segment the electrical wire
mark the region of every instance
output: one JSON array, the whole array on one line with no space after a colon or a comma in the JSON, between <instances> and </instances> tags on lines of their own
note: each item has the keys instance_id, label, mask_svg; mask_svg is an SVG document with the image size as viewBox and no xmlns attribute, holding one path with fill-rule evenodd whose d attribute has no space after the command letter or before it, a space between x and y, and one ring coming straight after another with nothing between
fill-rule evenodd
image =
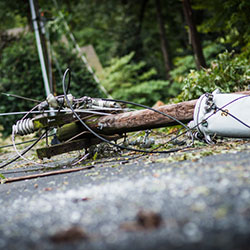
<instances>
[{"instance_id":1,"label":"electrical wire","mask_svg":"<svg viewBox=\"0 0 250 250\"><path fill-rule=\"evenodd\" d=\"M174 120L175 121L187 129L189 129L186 125L179 120L172 116L160 111L145 105L140 104L128 101L118 100L116 99L102 98L102 100L107 101L113 101L122 103L127 104L128 104L140 107L153 111L169 118L170 119Z\"/></svg>"},{"instance_id":2,"label":"electrical wire","mask_svg":"<svg viewBox=\"0 0 250 250\"><path fill-rule=\"evenodd\" d=\"M13 97L21 99L30 101L38 103L41 103L41 101L35 99L29 98L14 94L5 93L1 93L1 94L6 96L9 97Z\"/></svg>"},{"instance_id":3,"label":"electrical wire","mask_svg":"<svg viewBox=\"0 0 250 250\"><path fill-rule=\"evenodd\" d=\"M49 165L42 163L44 164L37 163L28 159L23 156L25 154L31 149L42 139L46 136L47 139L47 131L46 131L32 144L25 149L21 153L17 150L15 142L15 132L13 128L12 130L12 144L14 149L17 154L17 156L1 166L0 167L1 168L3 168L7 166L15 161L20 158L22 158L26 161L30 163L42 166L45 166L50 167ZM22 122L25 118L37 108L38 108L39 104L35 106L32 109L26 113L20 121ZM74 161L73 159L72 164Z\"/></svg>"},{"instance_id":4,"label":"electrical wire","mask_svg":"<svg viewBox=\"0 0 250 250\"><path fill-rule=\"evenodd\" d=\"M25 149L21 154L17 149L15 143L15 132L16 132L13 125L12 132L12 141L13 147L18 156L12 160L8 162L2 166L0 168L2 168L10 164L16 160L20 158L24 159L25 160L30 163L38 165L47 166L44 164L40 164L33 161L29 160L23 156L26 153L32 148L42 139L46 136L47 139L47 131L44 132L31 146L32 147L27 147L27 149ZM33 111L37 108L38 108L39 104L35 105L30 111L26 113L20 121L21 122Z\"/></svg>"},{"instance_id":5,"label":"electrical wire","mask_svg":"<svg viewBox=\"0 0 250 250\"><path fill-rule=\"evenodd\" d=\"M55 112L56 113L69 113L69 110L60 110L60 112L57 110L52 109L52 110L34 111L28 111L14 112L4 113L0 113L0 117L1 116L18 115L25 114L28 112L30 113L28 114L39 114ZM97 109L90 110L92 109L77 109L76 111L80 113L85 113L101 115L111 115L108 113L98 111L94 111ZM102 110L106 111L110 110L112 111L116 111L116 110L112 109L109 109L107 108ZM123 110L121 109L117 109L118 112L118 110ZM102 109L101 107L100 109Z\"/></svg>"},{"instance_id":6,"label":"electrical wire","mask_svg":"<svg viewBox=\"0 0 250 250\"><path fill-rule=\"evenodd\" d=\"M76 165L85 159L89 156L89 153L87 153L77 161L73 163L74 162L71 163L73 167L74 166Z\"/></svg>"},{"instance_id":7,"label":"electrical wire","mask_svg":"<svg viewBox=\"0 0 250 250\"><path fill-rule=\"evenodd\" d=\"M85 128L98 138L107 143L116 147L124 150L128 150L143 153L167 153L176 152L185 148L188 148L186 147L178 148L165 151L152 151L138 149L122 146L112 142L101 136L94 131L82 120L74 109L69 100L67 96L66 88L65 83L66 76L69 74L70 75L71 73L69 68L67 68L64 74L62 82L64 96L68 106L74 114L75 116ZM186 128L189 129L186 125L179 121L175 118L162 112L146 106L144 105L138 104L138 106L150 109L150 110L154 111L174 120L182 125ZM103 100L112 101L119 101L121 100L105 99ZM134 104L132 102L122 101L121 102L130 104Z\"/></svg>"},{"instance_id":8,"label":"electrical wire","mask_svg":"<svg viewBox=\"0 0 250 250\"><path fill-rule=\"evenodd\" d=\"M0 168L3 168L7 166L15 161L21 157L25 154L37 144L42 138L46 133L45 131L34 143L29 146L22 152L21 153L19 152L18 156L17 156L6 163L0 166Z\"/></svg>"},{"instance_id":9,"label":"electrical wire","mask_svg":"<svg viewBox=\"0 0 250 250\"><path fill-rule=\"evenodd\" d=\"M0 167L1 168L3 168L7 166L15 161L20 158L22 158L27 161L27 160L23 155L26 153L38 143L46 134L46 132L43 133L34 143L29 146L24 150L20 153L16 148L14 137L15 133L14 129L12 129L12 140L13 146L17 154L17 156L11 160L1 166ZM39 104L35 106L30 110L30 111L26 113L20 121L23 121L30 113L31 112L36 109L39 105Z\"/></svg>"},{"instance_id":10,"label":"electrical wire","mask_svg":"<svg viewBox=\"0 0 250 250\"><path fill-rule=\"evenodd\" d=\"M46 164L41 164L28 159L23 156L17 149L15 143L15 134L13 129L12 134L12 139L13 147L15 151L18 155L19 156L27 162L33 164L41 166L50 166ZM43 134L43 135L39 141L44 138L46 137L47 139L47 129Z\"/></svg>"},{"instance_id":11,"label":"electrical wire","mask_svg":"<svg viewBox=\"0 0 250 250\"><path fill-rule=\"evenodd\" d=\"M32 139L27 141L16 143L16 145L21 145L32 142L36 141L38 139ZM13 144L10 144L6 145L0 146L0 149L9 147L13 147Z\"/></svg>"},{"instance_id":12,"label":"electrical wire","mask_svg":"<svg viewBox=\"0 0 250 250\"><path fill-rule=\"evenodd\" d=\"M46 132L42 134L42 136L37 139L35 139L35 142L20 153L17 149L16 147L15 140L15 132L16 131L12 130L12 145L14 149L17 154L17 156L1 166L0 167L1 168L3 168L7 166L15 161L20 158L22 158L26 161L33 164L39 165L45 167L43 166L51 167L49 166L50 165L37 163L26 158L23 155L29 151L32 148L42 139L46 136L47 139L47 130ZM20 119L21 123L28 115L34 113L38 113L34 110L39 107L40 101L39 104L38 104L31 109L31 110L27 112L22 112L25 114L21 120ZM99 112L86 110L87 113L103 115L108 115L110 114ZM75 165L87 157L87 155L86 155L76 162L75 161L74 163L75 159L71 162L71 164ZM70 85L70 78L69 81L67 89L69 89ZM81 112L85 112L85 111L81 110L79 111ZM10 145L6 145L2 147L6 147ZM40 113L44 113L40 111L39 111L37 112ZM22 143L18 143L17 145L21 144ZM51 110L47 111L50 112L51 112Z\"/></svg>"}]
</instances>

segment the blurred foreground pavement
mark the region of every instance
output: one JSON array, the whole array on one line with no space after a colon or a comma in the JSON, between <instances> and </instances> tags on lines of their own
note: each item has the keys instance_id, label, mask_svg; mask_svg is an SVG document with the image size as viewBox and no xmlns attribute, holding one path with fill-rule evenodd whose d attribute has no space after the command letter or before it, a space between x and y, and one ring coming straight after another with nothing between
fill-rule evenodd
<instances>
[{"instance_id":1,"label":"blurred foreground pavement","mask_svg":"<svg viewBox=\"0 0 250 250\"><path fill-rule=\"evenodd\" d=\"M136 161L123 164L112 163L99 165L92 169L84 171L0 185L0 249L36 250L49 249L182 249L202 249L245 250L250 249L250 149L248 148L240 152L228 153L204 157L195 161L187 160L175 163L167 163L168 155L153 156L141 158ZM140 211L146 214L153 212L149 217L146 226L136 217ZM150 221L154 221L154 212L158 222L151 226Z\"/></svg>"}]
</instances>

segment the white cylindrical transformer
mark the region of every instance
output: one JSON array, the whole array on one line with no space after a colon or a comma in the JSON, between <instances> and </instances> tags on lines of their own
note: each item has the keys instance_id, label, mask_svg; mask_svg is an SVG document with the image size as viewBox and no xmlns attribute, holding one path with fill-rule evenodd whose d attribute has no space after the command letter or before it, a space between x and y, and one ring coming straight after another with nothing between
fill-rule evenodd
<instances>
[{"instance_id":1,"label":"white cylindrical transformer","mask_svg":"<svg viewBox=\"0 0 250 250\"><path fill-rule=\"evenodd\" d=\"M207 93L202 95L198 100L196 104L193 117L193 121L188 125L191 127L196 127L199 133L203 134L207 142L212 143L211 136L216 136L239 138L250 138L250 96L242 94L230 94L220 93L219 90L215 90L212 94Z\"/></svg>"}]
</instances>

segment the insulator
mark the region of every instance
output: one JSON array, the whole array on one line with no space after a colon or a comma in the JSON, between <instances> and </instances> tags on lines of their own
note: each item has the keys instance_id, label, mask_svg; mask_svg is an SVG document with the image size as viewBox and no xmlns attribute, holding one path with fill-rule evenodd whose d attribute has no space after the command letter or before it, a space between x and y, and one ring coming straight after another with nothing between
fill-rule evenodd
<instances>
[{"instance_id":1,"label":"insulator","mask_svg":"<svg viewBox=\"0 0 250 250\"><path fill-rule=\"evenodd\" d=\"M108 101L97 98L92 98L92 105L97 106L103 108L101 107L112 108L120 108L120 105L113 101Z\"/></svg>"},{"instance_id":2,"label":"insulator","mask_svg":"<svg viewBox=\"0 0 250 250\"><path fill-rule=\"evenodd\" d=\"M12 128L14 132L14 134L25 135L30 134L34 132L34 127L33 120L29 118L26 119L17 121L17 122Z\"/></svg>"},{"instance_id":3,"label":"insulator","mask_svg":"<svg viewBox=\"0 0 250 250\"><path fill-rule=\"evenodd\" d=\"M58 108L58 103L56 97L52 94L51 93L47 96L46 100L50 107L57 108Z\"/></svg>"}]
</instances>

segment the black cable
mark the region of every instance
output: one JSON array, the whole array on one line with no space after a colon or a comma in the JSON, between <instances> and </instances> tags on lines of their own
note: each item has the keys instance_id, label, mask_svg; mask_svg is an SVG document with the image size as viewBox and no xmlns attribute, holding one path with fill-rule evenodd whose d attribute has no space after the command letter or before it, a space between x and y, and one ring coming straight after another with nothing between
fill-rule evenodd
<instances>
[{"instance_id":1,"label":"black cable","mask_svg":"<svg viewBox=\"0 0 250 250\"><path fill-rule=\"evenodd\" d=\"M16 143L16 145L20 145L32 142L38 139L30 139L32 140L22 142ZM10 147L14 146L12 145L14 144L10 144L6 145L0 146L0 149Z\"/></svg>"},{"instance_id":2,"label":"black cable","mask_svg":"<svg viewBox=\"0 0 250 250\"><path fill-rule=\"evenodd\" d=\"M111 101L118 102L126 104L128 104L140 107L153 111L169 118L170 119L174 120L175 121L187 129L189 129L186 125L174 117L165 113L155 109L147 106L145 105L140 104L128 101L119 100L106 98L102 98L102 100L107 101Z\"/></svg>"},{"instance_id":3,"label":"black cable","mask_svg":"<svg viewBox=\"0 0 250 250\"><path fill-rule=\"evenodd\" d=\"M46 133L45 131L34 143L29 146L19 155L10 161L6 163L1 166L0 167L1 168L3 168L12 163L18 159L26 153L38 143Z\"/></svg>"},{"instance_id":4,"label":"black cable","mask_svg":"<svg viewBox=\"0 0 250 250\"><path fill-rule=\"evenodd\" d=\"M128 101L118 100L114 99L102 98L102 100L109 101L122 102L120 103L128 104L140 107L151 110L158 113L163 115L177 122L185 128L186 128L186 131L182 133L181 134L176 136L165 143L168 143L176 139L185 133L186 133L194 128L189 128L183 123L174 117L172 117L172 116L160 111L153 108L149 107L145 105L140 104ZM192 132L191 134L192 144L194 140ZM153 154L154 149L153 151L151 151Z\"/></svg>"},{"instance_id":5,"label":"black cable","mask_svg":"<svg viewBox=\"0 0 250 250\"><path fill-rule=\"evenodd\" d=\"M85 128L98 138L103 141L109 144L124 150L128 150L137 152L146 153L167 153L176 152L185 148L187 148L186 147L175 149L173 149L165 151L151 151L136 149L128 147L126 147L113 143L105 138L101 136L91 129L79 116L72 106L67 96L65 85L65 79L68 73L70 76L70 70L71 69L67 68L64 74L62 82L64 96L68 105L68 106L74 114L75 116ZM170 118L170 116L162 112L149 107L148 108L150 109L161 114ZM171 117L171 119L172 119L183 125L184 127L188 129L188 127L181 122L176 119ZM142 107L147 107L147 106L139 104ZM115 100L109 99L106 100L110 100L114 101Z\"/></svg>"},{"instance_id":6,"label":"black cable","mask_svg":"<svg viewBox=\"0 0 250 250\"><path fill-rule=\"evenodd\" d=\"M68 79L68 83L66 91L66 95L67 95L70 87L71 79L71 74L70 74ZM60 113L61 109L63 106L64 101L60 103L62 104L59 105L58 111L58 115Z\"/></svg>"},{"instance_id":7,"label":"black cable","mask_svg":"<svg viewBox=\"0 0 250 250\"><path fill-rule=\"evenodd\" d=\"M20 145L29 143L38 140L36 139L32 139L27 141L16 143L15 144L16 145ZM10 147L14 146L12 145L14 144L9 144L7 145L0 146L0 149ZM56 133L54 133L52 134L47 136L50 137L56 135Z\"/></svg>"},{"instance_id":8,"label":"black cable","mask_svg":"<svg viewBox=\"0 0 250 250\"><path fill-rule=\"evenodd\" d=\"M71 81L71 73L69 73L68 82L68 84L66 90L66 95L67 95L70 87ZM71 72L69 68L68 67L69 72ZM64 94L65 96L65 93Z\"/></svg>"}]
</instances>

